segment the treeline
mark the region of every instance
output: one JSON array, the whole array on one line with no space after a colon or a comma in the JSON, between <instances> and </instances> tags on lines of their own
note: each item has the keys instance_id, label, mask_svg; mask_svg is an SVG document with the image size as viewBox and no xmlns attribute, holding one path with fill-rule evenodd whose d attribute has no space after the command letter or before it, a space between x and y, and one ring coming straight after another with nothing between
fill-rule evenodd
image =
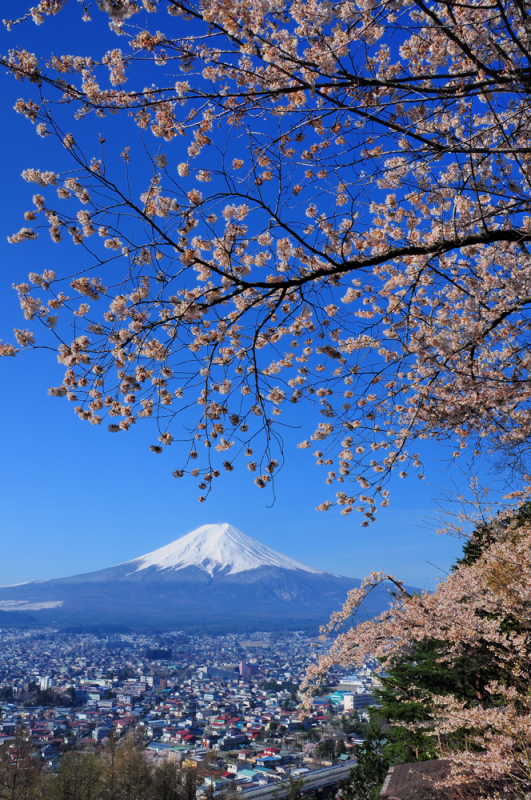
<instances>
[{"instance_id":1,"label":"treeline","mask_svg":"<svg viewBox=\"0 0 531 800\"><path fill-rule=\"evenodd\" d=\"M60 691L52 689L41 690L35 682L31 680L27 689L16 696L17 702L22 702L24 706L40 706L44 707L63 706L70 706L75 704L76 696L76 692L74 687L70 687L65 691ZM9 702L15 698L12 686L8 685L0 688L0 700Z\"/></svg>"},{"instance_id":2,"label":"treeline","mask_svg":"<svg viewBox=\"0 0 531 800\"><path fill-rule=\"evenodd\" d=\"M147 647L142 649L142 653L147 659L152 660L170 660L172 657L172 650L168 648L153 648Z\"/></svg>"},{"instance_id":3,"label":"treeline","mask_svg":"<svg viewBox=\"0 0 531 800\"><path fill-rule=\"evenodd\" d=\"M196 791L199 777L202 771L195 768L182 768L179 763L166 760L154 762L144 748L142 739L131 734L118 741L111 737L103 749L89 747L81 750L72 750L63 755L56 773L51 771L43 762L38 752L18 733L14 740L0 747L0 800L196 800Z\"/></svg>"}]
</instances>

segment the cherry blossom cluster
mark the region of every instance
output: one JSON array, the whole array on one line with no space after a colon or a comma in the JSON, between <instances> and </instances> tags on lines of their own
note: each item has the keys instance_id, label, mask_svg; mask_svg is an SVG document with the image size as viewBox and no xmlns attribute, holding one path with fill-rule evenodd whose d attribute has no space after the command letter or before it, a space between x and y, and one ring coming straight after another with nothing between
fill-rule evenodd
<instances>
[{"instance_id":1,"label":"cherry blossom cluster","mask_svg":"<svg viewBox=\"0 0 531 800\"><path fill-rule=\"evenodd\" d=\"M69 241L92 257L95 277L70 276L70 264L52 280L17 286L24 315L61 339L58 357L66 369L63 384L50 391L74 402L77 416L98 426L108 416L111 432L126 431L141 418L155 417L160 431L151 451L160 455L171 444L179 446L176 476L192 474L205 498L221 468L232 472L241 454L260 489L272 482L283 457L279 423L295 425L306 422L298 447L310 450L336 495L318 504L319 511L338 505L343 515L359 510L366 526L389 500L385 484L391 473L425 475L415 441L432 437L451 442L454 459L492 448L524 455L531 433L530 333L531 271L531 119L528 88L530 35L522 4L392 2L356 0L335 7L326 2L242 0L239 4L111 1L98 4L122 45L92 55L40 54L16 47L1 61L34 94L15 105L41 136L55 136L73 164L68 173L28 167L22 178L38 187L22 228L9 236L10 243L27 243L47 231L54 243ZM103 133L93 154L80 151L75 132L93 114L104 129L116 114L123 114L121 164L106 160ZM61 11L62 2L42 2L27 13L37 22ZM37 342L35 330L0 350L8 356ZM58 121L51 100L73 110L70 133ZM147 162L132 153L138 136L151 151ZM133 169L144 190L133 195L128 177ZM185 424L169 431L178 416ZM69 340L67 320L75 325Z\"/></svg>"},{"instance_id":2,"label":"cherry blossom cluster","mask_svg":"<svg viewBox=\"0 0 531 800\"><path fill-rule=\"evenodd\" d=\"M496 798L509 795L523 797L531 790L531 694L530 650L531 646L531 524L514 513L497 515L488 525L492 542L475 563L460 565L430 593L409 594L398 579L382 573L371 573L358 589L351 591L343 609L334 615L323 633L323 640L333 632L338 633L327 654L319 658L308 670L304 686L308 691L323 680L332 665L362 665L369 656L379 658L381 671L414 642L436 640L445 644L440 659L450 670L463 657L477 664L469 676L475 699L467 703L451 695L435 696L424 689L416 695L429 711L430 720L412 725L434 737L439 756L449 759L452 768L446 784L462 792L459 796ZM396 597L390 610L369 621L352 624L368 593L384 581L391 581ZM467 736L451 737L457 731L467 731ZM487 676L494 674L506 676L495 681ZM307 704L311 705L311 692L307 692Z\"/></svg>"}]
</instances>

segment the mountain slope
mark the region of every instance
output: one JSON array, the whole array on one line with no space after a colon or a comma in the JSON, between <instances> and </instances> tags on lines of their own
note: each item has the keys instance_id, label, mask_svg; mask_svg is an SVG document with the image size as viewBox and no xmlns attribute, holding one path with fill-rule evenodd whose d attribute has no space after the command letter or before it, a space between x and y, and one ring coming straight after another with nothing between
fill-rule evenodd
<instances>
[{"instance_id":1,"label":"mountain slope","mask_svg":"<svg viewBox=\"0 0 531 800\"><path fill-rule=\"evenodd\" d=\"M65 578L0 588L0 611L30 612L40 623L59 626L126 626L136 629L199 629L220 632L230 630L311 629L327 622L331 613L340 608L349 589L359 586L360 580L330 574L296 561L263 545L227 523L213 525L205 525L165 546L138 558L100 571ZM380 612L390 603L385 586L371 593L365 609L367 617Z\"/></svg>"},{"instance_id":2,"label":"mountain slope","mask_svg":"<svg viewBox=\"0 0 531 800\"><path fill-rule=\"evenodd\" d=\"M300 570L316 574L324 574L319 570L296 561L258 542L227 523L203 526L159 549L126 563L135 566L135 572L154 566L159 570L168 569L179 570L191 566L197 566L212 576L217 571L223 571L227 574L233 574L266 566L272 566L292 570Z\"/></svg>"}]
</instances>

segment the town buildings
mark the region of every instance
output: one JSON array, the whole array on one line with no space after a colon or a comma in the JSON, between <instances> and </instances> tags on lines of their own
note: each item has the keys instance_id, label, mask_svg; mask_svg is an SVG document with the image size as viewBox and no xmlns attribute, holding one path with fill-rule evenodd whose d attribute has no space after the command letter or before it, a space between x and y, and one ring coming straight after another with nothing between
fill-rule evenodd
<instances>
[{"instance_id":1,"label":"town buildings","mask_svg":"<svg viewBox=\"0 0 531 800\"><path fill-rule=\"evenodd\" d=\"M342 715L363 711L372 699L370 689L375 678L369 668L356 674L354 686L339 669L328 677L337 684L336 690L314 700L314 708L309 714L300 707L298 688L309 662L310 640L304 633L246 635L190 636L178 631L158 636L130 633L119 635L73 634L52 630L34 631L0 630L0 747L8 747L20 733L30 741L49 769L56 770L63 754L73 747L102 747L110 736L120 738L132 731L141 736L150 759L170 759L186 766L210 765L203 779L216 791L229 784L241 791L248 787L266 785L322 764L316 753L316 739L343 739L342 758L346 758L351 744L338 723Z\"/></svg>"}]
</instances>

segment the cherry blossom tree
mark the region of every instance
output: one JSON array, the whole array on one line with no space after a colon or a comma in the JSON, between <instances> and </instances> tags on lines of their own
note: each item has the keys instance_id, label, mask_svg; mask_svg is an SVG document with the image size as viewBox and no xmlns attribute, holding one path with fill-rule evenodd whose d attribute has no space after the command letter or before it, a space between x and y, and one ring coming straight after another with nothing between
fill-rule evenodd
<instances>
[{"instance_id":1,"label":"cherry blossom tree","mask_svg":"<svg viewBox=\"0 0 531 800\"><path fill-rule=\"evenodd\" d=\"M66 255L56 268L33 272L17 289L28 327L0 349L6 357L45 341L56 347L65 379L49 393L72 401L79 418L119 433L144 418L156 418L158 437L151 449L158 455L175 442L178 448L175 476L193 475L204 500L222 469L230 471L241 453L259 488L271 482L283 461L282 425L300 424L302 403L306 428L298 447L311 449L336 493L317 508L338 504L345 515L358 508L367 524L388 500L385 480L392 470L424 472L414 441L429 438L451 440L454 457L496 449L524 462L531 428L530 341L531 263L529 62L531 27L527 0L344 0L243 0L227 3L210 0L99 0L94 15L106 14L117 46L90 37L90 8L82 6L91 53L57 54L14 48L2 61L26 93L16 104L41 137L56 136L70 165L62 173L49 164L29 164L22 176L36 191L22 227L8 239L26 246L46 232ZM64 12L65 0L42 0L22 18L5 22L20 38L27 26ZM72 274L72 246L85 255L81 271Z\"/></svg>"},{"instance_id":2,"label":"cherry blossom tree","mask_svg":"<svg viewBox=\"0 0 531 800\"><path fill-rule=\"evenodd\" d=\"M306 675L306 690L318 684L332 664L362 665L369 656L379 658L382 671L415 644L438 643L441 665L461 673L463 660L470 666L468 682L459 697L449 692L439 695L425 687L415 687L417 702L429 712L422 721L408 725L413 730L422 731L433 737L436 754L449 760L451 769L445 784L459 790L459 797L528 797L531 790L531 675L530 671L531 631L530 593L531 577L531 524L528 514L500 515L476 531L467 550L474 558L463 560L433 593L409 594L395 577L376 573L368 576L361 587L352 591L342 611L335 614L322 636L338 633L328 653L313 664ZM396 588L396 598L392 608L373 620L352 625L352 621L368 593L383 580L391 580ZM312 704L310 691L306 702Z\"/></svg>"}]
</instances>

